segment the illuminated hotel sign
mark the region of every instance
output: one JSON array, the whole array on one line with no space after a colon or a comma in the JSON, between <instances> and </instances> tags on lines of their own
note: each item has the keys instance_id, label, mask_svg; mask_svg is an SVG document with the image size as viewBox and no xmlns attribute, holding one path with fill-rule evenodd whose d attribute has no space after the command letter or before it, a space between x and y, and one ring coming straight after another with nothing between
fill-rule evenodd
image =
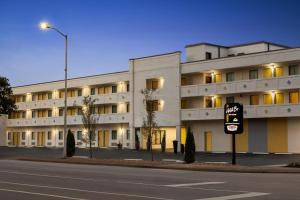
<instances>
[{"instance_id":1,"label":"illuminated hotel sign","mask_svg":"<svg viewBox=\"0 0 300 200\"><path fill-rule=\"evenodd\" d=\"M230 134L239 134L243 133L243 105L242 105L238 103L226 103L224 107L224 129L225 133Z\"/></svg>"}]
</instances>

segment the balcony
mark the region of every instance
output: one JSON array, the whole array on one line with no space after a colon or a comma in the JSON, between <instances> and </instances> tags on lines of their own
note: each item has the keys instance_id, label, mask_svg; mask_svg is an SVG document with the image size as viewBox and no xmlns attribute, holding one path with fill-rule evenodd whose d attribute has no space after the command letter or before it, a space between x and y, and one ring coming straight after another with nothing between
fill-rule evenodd
<instances>
[{"instance_id":1,"label":"balcony","mask_svg":"<svg viewBox=\"0 0 300 200\"><path fill-rule=\"evenodd\" d=\"M15 104L18 106L18 110L37 109L42 109L56 107L63 107L64 105L64 98L59 98L61 99L53 99L37 101L26 102L22 102ZM96 95L92 95L92 98L96 98L98 100L94 103L96 104L115 103L122 102L128 102L130 97L129 93L109 93L111 94ZM76 105L82 105L83 96L79 96L81 97L68 97L67 99L67 103L68 107L70 107Z\"/></svg>"},{"instance_id":2,"label":"balcony","mask_svg":"<svg viewBox=\"0 0 300 200\"><path fill-rule=\"evenodd\" d=\"M300 104L284 104L282 105L245 105L244 108L244 118L259 118L280 117L293 117L300 116ZM192 120L208 120L223 119L224 117L224 109L222 108L195 108L193 109L182 109L181 112L181 118L183 121Z\"/></svg>"},{"instance_id":3,"label":"balcony","mask_svg":"<svg viewBox=\"0 0 300 200\"><path fill-rule=\"evenodd\" d=\"M62 116L60 117L47 117L43 118L25 119L8 119L7 127L21 127L42 126L52 126L63 125L64 123L64 117ZM109 114L104 114L98 115L96 116L97 120L97 124L101 124L122 123L129 123L129 113L113 113ZM70 125L82 125L82 119L80 115L76 115L78 116L68 116L67 119L67 124Z\"/></svg>"},{"instance_id":4,"label":"balcony","mask_svg":"<svg viewBox=\"0 0 300 200\"><path fill-rule=\"evenodd\" d=\"M291 89L300 88L300 75L290 76L265 79L245 80L229 82L221 83L204 84L194 85L181 86L181 97L203 96L221 94L243 93L252 92L261 92L270 90L274 90Z\"/></svg>"}]
</instances>

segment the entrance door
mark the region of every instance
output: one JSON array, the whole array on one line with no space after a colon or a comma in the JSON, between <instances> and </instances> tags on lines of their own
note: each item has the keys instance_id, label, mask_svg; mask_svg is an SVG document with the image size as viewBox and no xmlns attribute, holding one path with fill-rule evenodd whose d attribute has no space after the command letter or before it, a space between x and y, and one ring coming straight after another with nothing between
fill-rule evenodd
<instances>
[{"instance_id":1,"label":"entrance door","mask_svg":"<svg viewBox=\"0 0 300 200\"><path fill-rule=\"evenodd\" d=\"M205 151L207 152L211 152L212 150L212 133L211 131L207 131L204 133L205 145Z\"/></svg>"},{"instance_id":2,"label":"entrance door","mask_svg":"<svg viewBox=\"0 0 300 200\"><path fill-rule=\"evenodd\" d=\"M44 146L44 142L45 140L44 136L44 132L38 132L37 139L37 146Z\"/></svg>"},{"instance_id":3,"label":"entrance door","mask_svg":"<svg viewBox=\"0 0 300 200\"><path fill-rule=\"evenodd\" d=\"M17 132L13 132L13 145L18 146L19 144L19 133Z\"/></svg>"},{"instance_id":4,"label":"entrance door","mask_svg":"<svg viewBox=\"0 0 300 200\"><path fill-rule=\"evenodd\" d=\"M103 134L102 130L99 130L98 133L98 145L99 147L103 147Z\"/></svg>"}]
</instances>

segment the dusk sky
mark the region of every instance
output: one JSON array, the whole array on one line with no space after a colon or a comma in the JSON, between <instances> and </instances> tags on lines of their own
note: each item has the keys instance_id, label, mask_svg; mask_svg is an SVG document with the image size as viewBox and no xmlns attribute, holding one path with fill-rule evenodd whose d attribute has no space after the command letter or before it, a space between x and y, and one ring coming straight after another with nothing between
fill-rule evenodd
<instances>
[{"instance_id":1,"label":"dusk sky","mask_svg":"<svg viewBox=\"0 0 300 200\"><path fill-rule=\"evenodd\" d=\"M69 35L70 44L69 55L69 77L74 77L128 70L128 59L175 51L184 51L184 45L200 42L209 42L224 45L231 45L264 40L287 45L294 47L300 46L300 1L278 0L239 1L221 0L212 1L188 0L103 0L0 0L0 76L6 76L13 86L64 79L64 41L62 37L53 31L41 31L38 26L40 21L45 20ZM182 61L186 60L183 53Z\"/></svg>"}]
</instances>

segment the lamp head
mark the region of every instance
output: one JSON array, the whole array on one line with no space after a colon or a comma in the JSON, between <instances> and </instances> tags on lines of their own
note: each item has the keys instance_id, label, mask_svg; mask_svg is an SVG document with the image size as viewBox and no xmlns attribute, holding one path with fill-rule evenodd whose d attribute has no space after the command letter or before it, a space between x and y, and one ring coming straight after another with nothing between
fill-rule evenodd
<instances>
[{"instance_id":1,"label":"lamp head","mask_svg":"<svg viewBox=\"0 0 300 200\"><path fill-rule=\"evenodd\" d=\"M41 22L40 24L40 28L43 30L49 29L50 27L49 23L47 22Z\"/></svg>"}]
</instances>

